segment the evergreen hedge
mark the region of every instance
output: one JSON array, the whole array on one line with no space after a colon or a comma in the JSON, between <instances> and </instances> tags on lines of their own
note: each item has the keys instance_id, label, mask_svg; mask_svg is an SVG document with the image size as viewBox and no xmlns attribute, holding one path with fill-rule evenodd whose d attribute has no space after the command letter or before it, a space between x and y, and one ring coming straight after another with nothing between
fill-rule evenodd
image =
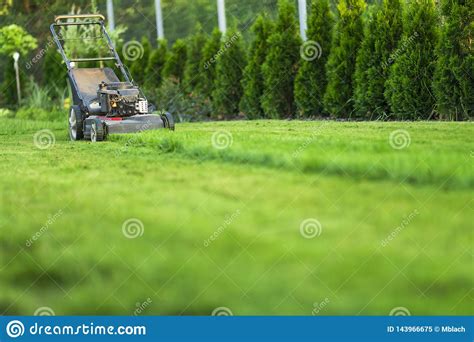
<instances>
[{"instance_id":1,"label":"evergreen hedge","mask_svg":"<svg viewBox=\"0 0 474 342\"><path fill-rule=\"evenodd\" d=\"M200 25L196 25L195 32L189 39L187 53L187 61L185 69L184 77L184 81L185 89L189 92L193 92L194 90L199 88L202 81L202 67L201 65L203 48L206 42L206 37Z\"/></svg>"},{"instance_id":2,"label":"evergreen hedge","mask_svg":"<svg viewBox=\"0 0 474 342\"><path fill-rule=\"evenodd\" d=\"M402 9L400 0L385 0L379 5L374 5L369 9L369 13L364 30L364 38L358 53L356 64L356 69L354 79L354 97L355 113L357 117L365 119L372 119L385 118L389 117L390 109L384 95L385 89L385 82L388 77L390 55L395 52L402 33Z\"/></svg>"},{"instance_id":3,"label":"evergreen hedge","mask_svg":"<svg viewBox=\"0 0 474 342\"><path fill-rule=\"evenodd\" d=\"M442 119L455 120L461 120L472 119L474 116L474 53L472 43L472 37L474 30L474 0L443 0L442 5L442 14L444 23L436 50L437 61L436 64L433 86L437 101L437 110Z\"/></svg>"},{"instance_id":4,"label":"evergreen hedge","mask_svg":"<svg viewBox=\"0 0 474 342\"><path fill-rule=\"evenodd\" d=\"M202 55L200 65L201 82L198 85L198 91L206 98L210 99L212 95L214 88L216 72L216 63L211 63L220 48L221 44L222 35L218 28L215 28L205 44L202 51Z\"/></svg>"},{"instance_id":5,"label":"evergreen hedge","mask_svg":"<svg viewBox=\"0 0 474 342\"><path fill-rule=\"evenodd\" d=\"M332 46L326 69L328 82L324 98L324 104L326 111L330 113L333 117L342 118L350 118L353 112L353 80L357 55L363 36L363 28L362 15L365 8L365 2L362 0L340 0L337 7L339 15L334 31L332 42Z\"/></svg>"},{"instance_id":6,"label":"evergreen hedge","mask_svg":"<svg viewBox=\"0 0 474 342\"><path fill-rule=\"evenodd\" d=\"M437 39L437 24L438 20L434 0L412 0L408 4L403 17L403 34L397 49L392 58L394 62L390 69L385 94L392 112L398 120L430 119L434 111L435 100L432 89L432 82L435 64L435 47Z\"/></svg>"},{"instance_id":7,"label":"evergreen hedge","mask_svg":"<svg viewBox=\"0 0 474 342\"><path fill-rule=\"evenodd\" d=\"M254 39L249 50L248 63L244 70L244 74L242 82L244 93L240 103L240 110L245 114L247 118L254 119L264 117L264 112L261 103L261 98L264 91L264 82L262 66L266 58L269 46L267 41L274 26L267 16L260 15L256 20L252 27L252 31L254 35Z\"/></svg>"},{"instance_id":8,"label":"evergreen hedge","mask_svg":"<svg viewBox=\"0 0 474 342\"><path fill-rule=\"evenodd\" d=\"M178 39L173 45L164 67L163 73L164 77L171 79L175 83L182 85L187 59L187 46L186 41L182 39Z\"/></svg>"},{"instance_id":9,"label":"evergreen hedge","mask_svg":"<svg viewBox=\"0 0 474 342\"><path fill-rule=\"evenodd\" d=\"M301 40L299 34L295 6L287 0L279 0L279 12L275 27L268 41L269 48L265 63L263 66L264 84L264 93L262 96L262 105L265 111L265 115L271 118L288 118L293 117L296 111L294 97L294 81L298 68Z\"/></svg>"},{"instance_id":10,"label":"evergreen hedge","mask_svg":"<svg viewBox=\"0 0 474 342\"><path fill-rule=\"evenodd\" d=\"M329 4L327 0L312 0L311 5L311 13L308 20L307 40L300 49L301 59L301 66L298 72L295 82L295 99L297 104L298 116L303 117L320 116L325 114L323 103L323 98L327 83L325 68L331 48L331 33L333 22L333 18L330 9Z\"/></svg>"},{"instance_id":11,"label":"evergreen hedge","mask_svg":"<svg viewBox=\"0 0 474 342\"><path fill-rule=\"evenodd\" d=\"M214 112L214 116L228 118L234 118L239 112L239 103L243 93L243 89L241 83L243 75L243 70L245 66L245 54L242 41L242 34L234 28L228 30L220 49L213 62L216 63L216 76L214 88L212 95Z\"/></svg>"},{"instance_id":12,"label":"evergreen hedge","mask_svg":"<svg viewBox=\"0 0 474 342\"><path fill-rule=\"evenodd\" d=\"M147 88L153 91L159 88L163 82L163 71L168 55L167 40L158 40L157 44L157 48L152 51L149 58L146 68L146 79L145 84Z\"/></svg>"}]
</instances>

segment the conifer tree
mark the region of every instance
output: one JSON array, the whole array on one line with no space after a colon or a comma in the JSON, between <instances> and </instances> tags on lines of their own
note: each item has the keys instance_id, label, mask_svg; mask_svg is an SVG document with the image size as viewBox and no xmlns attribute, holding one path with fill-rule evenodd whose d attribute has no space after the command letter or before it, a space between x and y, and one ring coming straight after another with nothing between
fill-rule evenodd
<instances>
[{"instance_id":1,"label":"conifer tree","mask_svg":"<svg viewBox=\"0 0 474 342\"><path fill-rule=\"evenodd\" d=\"M324 107L332 116L340 118L347 118L351 117L353 110L353 81L357 54L363 37L363 25L361 17L366 5L363 0L340 0L337 7L339 15L334 31L331 50L326 69L328 82L324 97Z\"/></svg>"},{"instance_id":2,"label":"conifer tree","mask_svg":"<svg viewBox=\"0 0 474 342\"><path fill-rule=\"evenodd\" d=\"M300 53L301 38L299 37L298 26L296 19L296 10L294 4L286 0L280 0L278 4L279 8L278 16L275 27L268 41L269 48L265 63L263 66L264 84L264 93L262 97L262 105L266 116L273 118L286 118L293 117L296 111L294 97L294 81L297 72Z\"/></svg>"},{"instance_id":3,"label":"conifer tree","mask_svg":"<svg viewBox=\"0 0 474 342\"><path fill-rule=\"evenodd\" d=\"M400 120L411 119L427 119L432 116L435 102L431 86L434 72L435 60L435 47L437 39L436 25L438 20L435 7L434 0L413 0L408 3L403 18L403 34L396 51L392 54L391 58L394 62L389 71L389 77L386 83L385 96L395 117Z\"/></svg>"},{"instance_id":4,"label":"conifer tree","mask_svg":"<svg viewBox=\"0 0 474 342\"><path fill-rule=\"evenodd\" d=\"M245 67L245 53L243 47L242 34L235 28L228 30L224 40L221 45L220 53L216 58L216 76L214 88L212 95L212 99L213 107L215 111L215 115L231 118L235 116L239 113L239 105L243 92L242 83L243 70Z\"/></svg>"},{"instance_id":5,"label":"conifer tree","mask_svg":"<svg viewBox=\"0 0 474 342\"><path fill-rule=\"evenodd\" d=\"M202 53L202 58L200 64L200 73L202 73L202 78L200 84L198 84L198 89L203 96L207 98L211 98L214 87L214 83L216 75L216 63L212 61L217 54L221 46L222 35L218 28L215 28L205 44Z\"/></svg>"},{"instance_id":6,"label":"conifer tree","mask_svg":"<svg viewBox=\"0 0 474 342\"><path fill-rule=\"evenodd\" d=\"M132 61L130 72L135 82L140 85L143 85L147 77L145 70L150 56L151 49L151 45L147 37L145 35L141 40L140 44L141 44L141 53L136 59Z\"/></svg>"},{"instance_id":7,"label":"conifer tree","mask_svg":"<svg viewBox=\"0 0 474 342\"><path fill-rule=\"evenodd\" d=\"M158 40L156 49L152 50L148 63L146 67L146 81L145 83L148 89L153 90L158 89L161 85L163 81L163 71L168 55L167 40Z\"/></svg>"},{"instance_id":8,"label":"conifer tree","mask_svg":"<svg viewBox=\"0 0 474 342\"><path fill-rule=\"evenodd\" d=\"M181 85L183 81L185 68L187 60L187 45L185 40L179 39L176 40L171 49L171 51L165 64L163 72L164 73L164 77L169 78L174 82Z\"/></svg>"},{"instance_id":9,"label":"conifer tree","mask_svg":"<svg viewBox=\"0 0 474 342\"><path fill-rule=\"evenodd\" d=\"M311 5L311 12L308 22L307 40L303 45L300 51L301 57L301 66L298 72L295 82L295 98L298 110L298 115L302 117L319 116L324 114L323 98L327 82L325 68L330 51L331 43L331 32L333 23L333 19L327 0L312 0Z\"/></svg>"},{"instance_id":10,"label":"conifer tree","mask_svg":"<svg viewBox=\"0 0 474 342\"><path fill-rule=\"evenodd\" d=\"M204 33L200 24L198 24L195 29L195 33L191 36L188 42L187 56L187 60L184 77L184 81L185 87L188 92L193 92L199 88L199 85L202 81L204 71L201 66L202 54L203 49L206 42L206 37Z\"/></svg>"},{"instance_id":11,"label":"conifer tree","mask_svg":"<svg viewBox=\"0 0 474 342\"><path fill-rule=\"evenodd\" d=\"M240 103L240 110L249 118L261 118L264 114L261 103L261 99L264 89L264 83L262 67L268 52L268 45L267 41L272 29L272 23L267 16L260 15L256 20L252 28L254 35L254 39L249 49L248 64L244 70L244 74L242 84L244 90L244 94Z\"/></svg>"},{"instance_id":12,"label":"conifer tree","mask_svg":"<svg viewBox=\"0 0 474 342\"><path fill-rule=\"evenodd\" d=\"M382 4L372 5L369 11L364 30L364 37L358 52L354 82L354 97L355 113L357 117L368 119L375 119L389 116L390 110L389 106L384 96L385 86L385 82L388 76L390 55L395 52L402 33L402 9L400 0L383 0Z\"/></svg>"},{"instance_id":13,"label":"conifer tree","mask_svg":"<svg viewBox=\"0 0 474 342\"><path fill-rule=\"evenodd\" d=\"M444 0L442 3L442 13L444 21L441 31L440 39L436 49L437 61L435 69L435 74L433 86L437 101L437 110L441 118L449 120L465 120L474 118L474 53L473 49L474 15L474 0Z\"/></svg>"}]
</instances>

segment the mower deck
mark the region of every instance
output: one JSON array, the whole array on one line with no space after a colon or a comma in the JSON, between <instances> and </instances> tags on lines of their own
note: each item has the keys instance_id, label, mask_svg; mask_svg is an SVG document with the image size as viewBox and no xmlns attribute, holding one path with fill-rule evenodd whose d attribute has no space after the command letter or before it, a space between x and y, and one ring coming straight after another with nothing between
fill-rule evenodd
<instances>
[{"instance_id":1,"label":"mower deck","mask_svg":"<svg viewBox=\"0 0 474 342\"><path fill-rule=\"evenodd\" d=\"M152 130L165 128L165 124L163 120L159 115L151 114L145 114L143 115L137 115L125 118L111 118L98 116L89 118L98 118L106 125L108 134L134 133L148 130Z\"/></svg>"}]
</instances>

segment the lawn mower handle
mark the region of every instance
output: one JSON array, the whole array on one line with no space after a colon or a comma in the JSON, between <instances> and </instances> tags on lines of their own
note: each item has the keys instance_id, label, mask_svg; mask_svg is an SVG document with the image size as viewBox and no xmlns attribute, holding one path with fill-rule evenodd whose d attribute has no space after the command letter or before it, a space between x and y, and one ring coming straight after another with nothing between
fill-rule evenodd
<instances>
[{"instance_id":1,"label":"lawn mower handle","mask_svg":"<svg viewBox=\"0 0 474 342\"><path fill-rule=\"evenodd\" d=\"M102 20L103 21L105 21L105 17L103 15L99 14L79 14L77 15L63 15L55 16L55 22L56 24L60 23L61 20L66 19L79 19L94 18L98 18Z\"/></svg>"}]
</instances>

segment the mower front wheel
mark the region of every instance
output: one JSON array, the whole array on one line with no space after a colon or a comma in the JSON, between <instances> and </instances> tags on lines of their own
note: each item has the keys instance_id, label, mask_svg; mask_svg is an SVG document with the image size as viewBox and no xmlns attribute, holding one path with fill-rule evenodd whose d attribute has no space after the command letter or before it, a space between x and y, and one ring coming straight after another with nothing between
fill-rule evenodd
<instances>
[{"instance_id":1,"label":"mower front wheel","mask_svg":"<svg viewBox=\"0 0 474 342\"><path fill-rule=\"evenodd\" d=\"M69 134L70 140L75 141L82 140L84 137L83 125L84 123L84 117L81 111L79 106L75 105L70 108L69 117Z\"/></svg>"},{"instance_id":2,"label":"mower front wheel","mask_svg":"<svg viewBox=\"0 0 474 342\"><path fill-rule=\"evenodd\" d=\"M173 117L169 112L164 112L161 116L162 119L164 124L164 127L169 129L173 131L175 130L175 125Z\"/></svg>"},{"instance_id":3,"label":"mower front wheel","mask_svg":"<svg viewBox=\"0 0 474 342\"><path fill-rule=\"evenodd\" d=\"M93 119L91 126L90 138L93 143L100 141L104 141L106 138L106 131L104 126L105 126L101 120L97 119Z\"/></svg>"}]
</instances>

